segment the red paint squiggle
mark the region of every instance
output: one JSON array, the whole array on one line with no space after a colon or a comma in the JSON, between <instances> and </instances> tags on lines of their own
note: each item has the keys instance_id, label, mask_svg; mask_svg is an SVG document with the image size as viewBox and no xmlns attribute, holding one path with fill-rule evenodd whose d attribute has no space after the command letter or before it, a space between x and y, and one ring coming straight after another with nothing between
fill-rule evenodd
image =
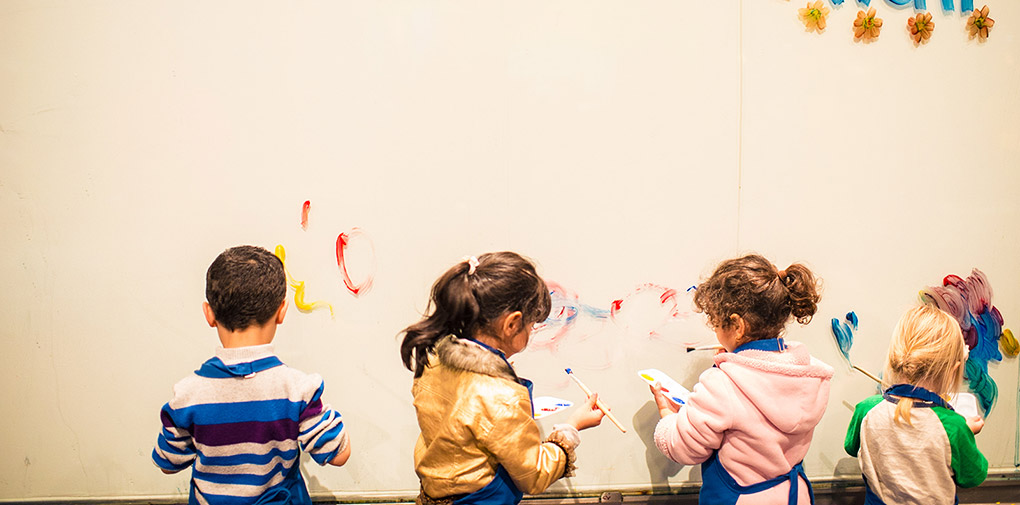
<instances>
[{"instance_id":1,"label":"red paint squiggle","mask_svg":"<svg viewBox=\"0 0 1020 505\"><path fill-rule=\"evenodd\" d=\"M336 245L336 252L337 264L343 275L343 281L347 289L356 296L369 290L372 285L376 268L375 259L375 252L374 245L370 238L360 229L355 227L348 232L340 233L337 238ZM349 274L346 263L345 255L345 251L352 238L356 236L361 236L367 241L372 250L373 265L371 270L361 284L355 284Z\"/></svg>"},{"instance_id":2,"label":"red paint squiggle","mask_svg":"<svg viewBox=\"0 0 1020 505\"><path fill-rule=\"evenodd\" d=\"M611 316L615 319L617 313L622 307L623 299L616 299L611 304Z\"/></svg>"},{"instance_id":3,"label":"red paint squiggle","mask_svg":"<svg viewBox=\"0 0 1020 505\"><path fill-rule=\"evenodd\" d=\"M665 304L668 300L673 299L676 305L675 297L677 293L675 289L669 288L661 294L660 299L660 303Z\"/></svg>"},{"instance_id":4,"label":"red paint squiggle","mask_svg":"<svg viewBox=\"0 0 1020 505\"><path fill-rule=\"evenodd\" d=\"M301 223L301 227L303 230L307 230L308 222L308 217L310 206L310 201L306 200L302 206Z\"/></svg>"},{"instance_id":5,"label":"red paint squiggle","mask_svg":"<svg viewBox=\"0 0 1020 505\"><path fill-rule=\"evenodd\" d=\"M634 296L647 291L659 292L659 302L662 307L668 311L664 316L657 326L660 327L672 321L684 318L688 315L683 312L678 299L678 293L675 289L651 283L645 283L635 288L627 295L623 298L614 300L611 305L610 312L611 317L614 321L618 321L620 313L624 308L625 302ZM657 329L651 329L650 334L656 334Z\"/></svg>"}]
</instances>

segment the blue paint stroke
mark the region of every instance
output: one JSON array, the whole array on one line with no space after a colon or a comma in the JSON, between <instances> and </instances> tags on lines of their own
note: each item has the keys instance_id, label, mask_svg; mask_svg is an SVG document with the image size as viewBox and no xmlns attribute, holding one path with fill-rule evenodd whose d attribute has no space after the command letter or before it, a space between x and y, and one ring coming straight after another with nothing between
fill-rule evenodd
<instances>
[{"instance_id":1,"label":"blue paint stroke","mask_svg":"<svg viewBox=\"0 0 1020 505\"><path fill-rule=\"evenodd\" d=\"M609 319L611 311L608 309L604 309L580 303L575 299L567 297L557 291L551 291L552 305L552 310L547 318L543 323L551 327L571 327L576 321L578 316L582 313L590 317L597 319Z\"/></svg>"},{"instance_id":2,"label":"blue paint stroke","mask_svg":"<svg viewBox=\"0 0 1020 505\"><path fill-rule=\"evenodd\" d=\"M901 6L905 6L913 1L915 9L922 10L926 10L926 5L925 0L886 0L893 4Z\"/></svg>"},{"instance_id":3,"label":"blue paint stroke","mask_svg":"<svg viewBox=\"0 0 1020 505\"><path fill-rule=\"evenodd\" d=\"M832 318L831 323L831 328L839 349L844 358L848 364L852 364L849 356L849 352L853 344L853 334L851 328L845 323L836 318Z\"/></svg>"},{"instance_id":4,"label":"blue paint stroke","mask_svg":"<svg viewBox=\"0 0 1020 505\"><path fill-rule=\"evenodd\" d=\"M850 325L854 330L858 329L859 322L858 317L855 312L852 311L846 314L846 319Z\"/></svg>"},{"instance_id":5,"label":"blue paint stroke","mask_svg":"<svg viewBox=\"0 0 1020 505\"><path fill-rule=\"evenodd\" d=\"M988 311L984 311L975 321L975 326L977 334L977 344L970 352L971 359L981 360L984 364L983 368L987 370L987 362L991 360L998 361L1002 361L1002 355L999 349L999 339L1002 333L1001 327L995 320Z\"/></svg>"},{"instance_id":6,"label":"blue paint stroke","mask_svg":"<svg viewBox=\"0 0 1020 505\"><path fill-rule=\"evenodd\" d=\"M974 10L974 4L973 0L961 0L961 12L965 12ZM943 10L948 11L952 11L955 9L954 4L954 0L941 0Z\"/></svg>"},{"instance_id":7,"label":"blue paint stroke","mask_svg":"<svg viewBox=\"0 0 1020 505\"><path fill-rule=\"evenodd\" d=\"M582 319L589 319L605 321L611 317L611 311L581 303L577 295L557 284L550 283L551 310L549 316L535 327L535 331L542 331L545 335L541 338L532 339L529 345L535 348L542 347L550 347L555 349L563 339L569 336L575 329L575 325Z\"/></svg>"},{"instance_id":8,"label":"blue paint stroke","mask_svg":"<svg viewBox=\"0 0 1020 505\"><path fill-rule=\"evenodd\" d=\"M581 311L591 317L598 319L608 319L612 312L608 309L604 309L581 303Z\"/></svg>"}]
</instances>

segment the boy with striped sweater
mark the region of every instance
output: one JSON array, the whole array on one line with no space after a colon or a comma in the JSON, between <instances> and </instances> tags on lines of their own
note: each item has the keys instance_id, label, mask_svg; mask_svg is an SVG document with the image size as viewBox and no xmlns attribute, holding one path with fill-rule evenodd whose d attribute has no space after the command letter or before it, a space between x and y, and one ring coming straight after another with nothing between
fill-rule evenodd
<instances>
[{"instance_id":1,"label":"boy with striped sweater","mask_svg":"<svg viewBox=\"0 0 1020 505\"><path fill-rule=\"evenodd\" d=\"M173 386L174 396L161 410L162 429L152 454L153 462L167 474L193 467L189 500L190 505L312 504L299 469L299 451L303 449L319 464L343 465L350 456L350 441L340 415L321 400L324 385L320 376L289 368L275 356L272 343L276 329L286 316L286 279L281 260L261 247L238 246L221 253L207 270L205 316L210 326L216 328L222 347L196 371Z\"/></svg>"}]
</instances>

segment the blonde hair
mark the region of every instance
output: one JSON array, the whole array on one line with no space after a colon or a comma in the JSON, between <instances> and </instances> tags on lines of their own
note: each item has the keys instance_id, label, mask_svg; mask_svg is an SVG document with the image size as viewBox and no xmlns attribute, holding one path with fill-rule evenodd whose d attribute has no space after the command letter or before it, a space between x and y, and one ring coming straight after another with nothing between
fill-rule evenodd
<instances>
[{"instance_id":1,"label":"blonde hair","mask_svg":"<svg viewBox=\"0 0 1020 505\"><path fill-rule=\"evenodd\" d=\"M900 319L893 333L887 360L886 375L893 384L905 383L925 388L945 398L959 390L962 379L966 348L959 323L949 314L933 306L923 305L908 310ZM915 400L903 397L899 400L894 416L895 423L901 418L909 425L913 425L909 416Z\"/></svg>"}]
</instances>

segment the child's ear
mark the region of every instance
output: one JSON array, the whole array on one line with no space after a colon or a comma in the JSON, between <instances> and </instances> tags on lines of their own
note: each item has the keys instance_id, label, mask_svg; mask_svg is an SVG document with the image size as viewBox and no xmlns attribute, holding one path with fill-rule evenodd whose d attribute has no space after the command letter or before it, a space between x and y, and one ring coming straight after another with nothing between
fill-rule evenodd
<instances>
[{"instance_id":1,"label":"child's ear","mask_svg":"<svg viewBox=\"0 0 1020 505\"><path fill-rule=\"evenodd\" d=\"M737 314L731 314L730 319L732 323L732 326L736 340L739 341L745 334L747 330L747 326L745 322L741 316Z\"/></svg>"},{"instance_id":2,"label":"child's ear","mask_svg":"<svg viewBox=\"0 0 1020 505\"><path fill-rule=\"evenodd\" d=\"M203 302L202 306L204 315L206 320L210 327L217 327L217 322L214 314L208 302Z\"/></svg>"},{"instance_id":3,"label":"child's ear","mask_svg":"<svg viewBox=\"0 0 1020 505\"><path fill-rule=\"evenodd\" d=\"M288 307L287 299L285 298L278 309L275 316L276 324L278 325L283 323Z\"/></svg>"},{"instance_id":4,"label":"child's ear","mask_svg":"<svg viewBox=\"0 0 1020 505\"><path fill-rule=\"evenodd\" d=\"M509 338L519 333L523 326L523 314L519 311L510 312L503 320L502 325L502 335L504 339Z\"/></svg>"}]
</instances>

